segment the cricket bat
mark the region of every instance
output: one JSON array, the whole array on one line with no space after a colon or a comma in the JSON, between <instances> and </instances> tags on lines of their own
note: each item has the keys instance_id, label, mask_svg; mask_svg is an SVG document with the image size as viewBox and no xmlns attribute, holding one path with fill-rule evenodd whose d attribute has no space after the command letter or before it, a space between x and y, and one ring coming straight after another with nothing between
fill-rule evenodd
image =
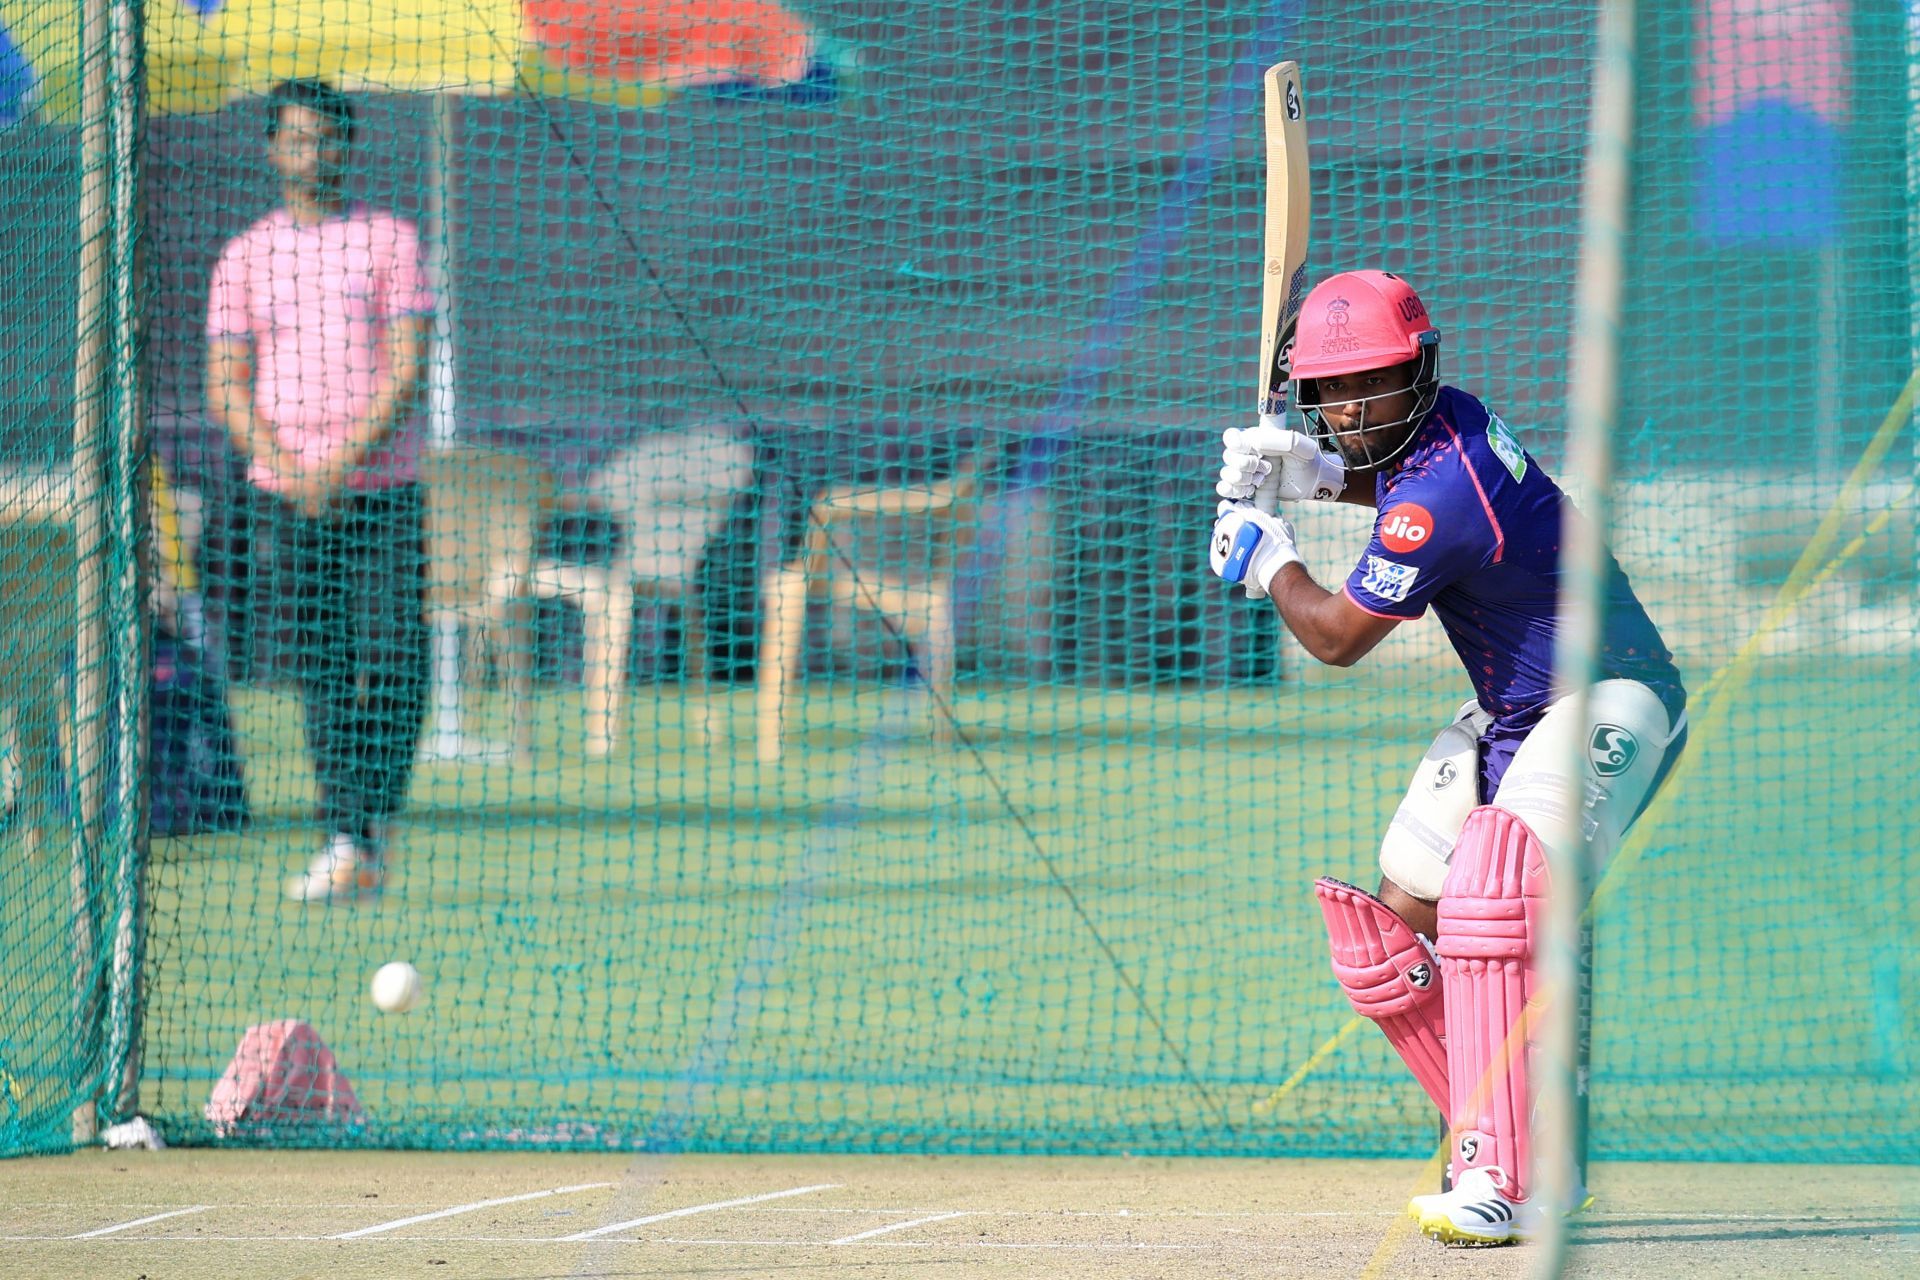
<instances>
[{"instance_id":1,"label":"cricket bat","mask_svg":"<svg viewBox=\"0 0 1920 1280\"><path fill-rule=\"evenodd\" d=\"M1306 290L1306 262L1311 211L1310 169L1305 110L1298 63L1282 62L1270 67L1263 77L1266 186L1257 408L1259 415L1284 415L1289 407L1293 347L1299 314ZM1260 504L1262 510L1272 511L1271 502Z\"/></svg>"},{"instance_id":2,"label":"cricket bat","mask_svg":"<svg viewBox=\"0 0 1920 1280\"><path fill-rule=\"evenodd\" d=\"M1284 418L1290 402L1292 354L1299 314L1306 290L1306 259L1311 211L1311 188L1306 115L1298 63L1289 61L1275 64L1263 75L1263 113L1266 171L1262 297L1256 408L1259 415ZM1278 472L1262 482L1252 498L1256 508L1270 514L1277 508ZM1265 593L1249 588L1248 598L1259 598Z\"/></svg>"}]
</instances>

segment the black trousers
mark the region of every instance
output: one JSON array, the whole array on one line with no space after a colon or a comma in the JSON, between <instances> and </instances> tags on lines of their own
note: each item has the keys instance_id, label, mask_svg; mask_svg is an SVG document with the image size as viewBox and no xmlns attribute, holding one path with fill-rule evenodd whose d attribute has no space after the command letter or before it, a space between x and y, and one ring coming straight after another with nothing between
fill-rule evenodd
<instances>
[{"instance_id":1,"label":"black trousers","mask_svg":"<svg viewBox=\"0 0 1920 1280\"><path fill-rule=\"evenodd\" d=\"M286 596L293 612L294 665L303 700L306 743L314 763L319 793L319 821L331 832L366 838L402 807L407 796L427 706L431 673L430 634L426 618L427 563L422 490L414 484L344 496L323 519L308 518L278 497L259 495L289 578Z\"/></svg>"}]
</instances>

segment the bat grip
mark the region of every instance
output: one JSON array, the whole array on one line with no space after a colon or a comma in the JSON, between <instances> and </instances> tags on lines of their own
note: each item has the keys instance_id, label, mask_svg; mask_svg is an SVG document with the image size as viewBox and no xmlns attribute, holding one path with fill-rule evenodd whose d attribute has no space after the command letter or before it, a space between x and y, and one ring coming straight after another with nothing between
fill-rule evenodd
<instances>
[{"instance_id":1,"label":"bat grip","mask_svg":"<svg viewBox=\"0 0 1920 1280\"><path fill-rule=\"evenodd\" d=\"M1271 515L1277 513L1279 502L1280 472L1276 462L1273 469L1257 486L1251 499L1252 505L1260 512Z\"/></svg>"},{"instance_id":2,"label":"bat grip","mask_svg":"<svg viewBox=\"0 0 1920 1280\"><path fill-rule=\"evenodd\" d=\"M1267 476L1257 487L1251 499L1255 508L1265 514L1274 514L1278 511L1281 476L1279 457L1272 455L1266 455L1272 468ZM1284 429L1287 423L1286 400L1282 395L1263 398L1259 407L1258 422L1262 428Z\"/></svg>"}]
</instances>

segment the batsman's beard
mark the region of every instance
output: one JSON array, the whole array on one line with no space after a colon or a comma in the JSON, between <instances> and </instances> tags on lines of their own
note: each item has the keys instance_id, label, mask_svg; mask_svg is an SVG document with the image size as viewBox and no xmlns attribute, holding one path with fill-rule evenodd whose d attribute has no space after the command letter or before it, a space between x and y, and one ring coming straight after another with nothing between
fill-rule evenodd
<instances>
[{"instance_id":1,"label":"batsman's beard","mask_svg":"<svg viewBox=\"0 0 1920 1280\"><path fill-rule=\"evenodd\" d=\"M1301 412L1315 440L1336 450L1350 471L1373 470L1392 462L1409 446L1437 400L1438 380L1426 379L1410 388L1368 397L1344 397L1341 405L1359 404L1359 414L1355 426L1338 429L1327 419L1323 407L1301 403ZM1378 423L1369 423L1368 417L1374 402L1396 398L1404 394L1406 389L1416 391L1415 407L1405 417ZM1393 428L1404 427L1404 431L1395 433Z\"/></svg>"}]
</instances>

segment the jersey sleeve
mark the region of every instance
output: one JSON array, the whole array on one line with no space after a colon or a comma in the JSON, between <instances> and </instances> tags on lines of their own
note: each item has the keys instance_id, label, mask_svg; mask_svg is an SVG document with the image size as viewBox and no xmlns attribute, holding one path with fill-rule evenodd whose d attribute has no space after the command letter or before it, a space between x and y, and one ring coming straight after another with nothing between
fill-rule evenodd
<instances>
[{"instance_id":1,"label":"jersey sleeve","mask_svg":"<svg viewBox=\"0 0 1920 1280\"><path fill-rule=\"evenodd\" d=\"M1404 486L1386 497L1377 515L1369 545L1345 583L1346 596L1366 612L1383 617L1409 619L1421 616L1434 596L1461 577L1484 566L1492 552L1494 539L1490 518L1472 493L1463 497L1439 482Z\"/></svg>"}]
</instances>

